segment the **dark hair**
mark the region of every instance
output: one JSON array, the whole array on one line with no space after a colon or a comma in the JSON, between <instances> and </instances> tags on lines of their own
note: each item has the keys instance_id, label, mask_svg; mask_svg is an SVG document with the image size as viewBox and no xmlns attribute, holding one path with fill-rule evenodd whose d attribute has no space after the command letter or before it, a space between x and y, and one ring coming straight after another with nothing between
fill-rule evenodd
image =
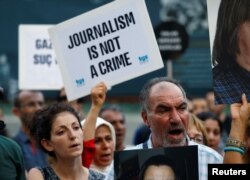
<instances>
[{"instance_id":1,"label":"dark hair","mask_svg":"<svg viewBox=\"0 0 250 180\"><path fill-rule=\"evenodd\" d=\"M151 79L147 82L146 83L141 90L139 95L139 99L141 107L143 111L147 111L149 108L149 102L150 92L153 86L159 83L164 82L168 82L174 84L178 87L179 87L182 92L183 95L186 100L186 94L183 88L178 81L174 80L175 79L170 79L166 77L157 77L152 79Z\"/></svg>"},{"instance_id":2,"label":"dark hair","mask_svg":"<svg viewBox=\"0 0 250 180\"><path fill-rule=\"evenodd\" d=\"M125 120L125 116L119 105L115 104L109 104L111 105L106 105L103 107L101 109L99 113L100 116L102 116L103 112L107 111L108 110L120 113L122 115L124 122Z\"/></svg>"},{"instance_id":3,"label":"dark hair","mask_svg":"<svg viewBox=\"0 0 250 180\"><path fill-rule=\"evenodd\" d=\"M6 125L3 120L0 120L0 132L2 132L4 129ZM0 133L0 134L1 134L2 133Z\"/></svg>"},{"instance_id":4,"label":"dark hair","mask_svg":"<svg viewBox=\"0 0 250 180\"><path fill-rule=\"evenodd\" d=\"M141 168L139 175L139 180L143 180L145 175L146 170L147 172L148 167L152 165L159 166L163 165L171 167L172 171L173 170L176 180L177 178L176 166L172 160L168 158L164 155L154 155L156 156L152 156L144 162Z\"/></svg>"},{"instance_id":5,"label":"dark hair","mask_svg":"<svg viewBox=\"0 0 250 180\"><path fill-rule=\"evenodd\" d=\"M72 107L65 103L55 103L50 105L46 108L37 112L36 112L30 125L30 131L31 135L35 140L37 145L43 150L50 155L50 156L55 157L55 156L54 152L50 152L45 149L41 144L41 140L43 139L50 140L51 136L51 133L52 125L55 119L57 118L58 114L65 112L69 112L70 113L76 117L81 127L80 119L78 115Z\"/></svg>"},{"instance_id":6,"label":"dark hair","mask_svg":"<svg viewBox=\"0 0 250 180\"><path fill-rule=\"evenodd\" d=\"M217 122L219 126L220 132L222 135L223 128L222 123L218 117L218 116L211 112L202 112L200 113L199 113L196 115L198 118L204 122L205 121L208 119L211 119Z\"/></svg>"},{"instance_id":7,"label":"dark hair","mask_svg":"<svg viewBox=\"0 0 250 180\"><path fill-rule=\"evenodd\" d=\"M4 91L3 87L0 86L0 99L3 99L4 97Z\"/></svg>"},{"instance_id":8,"label":"dark hair","mask_svg":"<svg viewBox=\"0 0 250 180\"><path fill-rule=\"evenodd\" d=\"M134 133L133 142L134 145L136 145L146 142L148 140L151 133L151 131L148 125L147 127L143 122L141 125L137 127Z\"/></svg>"},{"instance_id":9,"label":"dark hair","mask_svg":"<svg viewBox=\"0 0 250 180\"><path fill-rule=\"evenodd\" d=\"M20 99L20 94L25 91L27 91L35 93L43 93L41 91L31 90L19 90L15 93L14 98L14 107L19 108L21 107L21 103L22 103Z\"/></svg>"},{"instance_id":10,"label":"dark hair","mask_svg":"<svg viewBox=\"0 0 250 180\"><path fill-rule=\"evenodd\" d=\"M68 102L67 96L65 95L61 95L61 92L65 89L63 88L57 93L56 100L58 102ZM76 102L80 104L85 103L85 97L80 97L82 98L79 98L75 101L78 101Z\"/></svg>"},{"instance_id":11,"label":"dark hair","mask_svg":"<svg viewBox=\"0 0 250 180\"><path fill-rule=\"evenodd\" d=\"M213 47L212 60L213 65L220 64L222 64L222 66L231 64L235 61L236 55L240 52L238 39L238 34L240 27L244 22L249 21L250 21L250 10L249 12L250 5L250 1L248 0L221 0L220 6L219 8L217 21L216 32Z\"/></svg>"}]
</instances>

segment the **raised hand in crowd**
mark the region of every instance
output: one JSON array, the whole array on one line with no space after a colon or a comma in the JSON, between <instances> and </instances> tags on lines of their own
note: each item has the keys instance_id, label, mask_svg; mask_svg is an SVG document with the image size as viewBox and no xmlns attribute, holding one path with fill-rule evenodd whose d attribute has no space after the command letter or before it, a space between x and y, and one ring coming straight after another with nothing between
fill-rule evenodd
<instances>
[{"instance_id":1,"label":"raised hand in crowd","mask_svg":"<svg viewBox=\"0 0 250 180\"><path fill-rule=\"evenodd\" d=\"M225 153L224 158L224 163L245 163L249 162L249 157L247 157L247 130L249 125L250 111L250 105L247 101L246 95L244 93L242 96L242 103L237 103L231 104L230 109L231 107L231 113L232 117L231 128L230 132L229 137L227 140L225 150L224 148Z\"/></svg>"}]
</instances>

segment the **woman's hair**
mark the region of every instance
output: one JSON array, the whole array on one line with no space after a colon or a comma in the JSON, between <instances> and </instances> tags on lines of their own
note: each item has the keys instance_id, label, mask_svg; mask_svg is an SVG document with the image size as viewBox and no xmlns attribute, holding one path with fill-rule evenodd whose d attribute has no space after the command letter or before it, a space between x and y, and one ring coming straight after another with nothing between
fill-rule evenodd
<instances>
[{"instance_id":1,"label":"woman's hair","mask_svg":"<svg viewBox=\"0 0 250 180\"><path fill-rule=\"evenodd\" d=\"M216 31L213 47L212 60L214 67L217 63L222 65L223 68L226 65L232 64L235 60L238 53L240 53L239 44L239 40L238 33L241 25L246 22L250 20L250 1L248 0L221 0L221 1L218 13Z\"/></svg>"},{"instance_id":2,"label":"woman's hair","mask_svg":"<svg viewBox=\"0 0 250 180\"><path fill-rule=\"evenodd\" d=\"M173 170L175 177L175 179L177 179L176 177L177 173L176 170L176 166L172 160L168 158L164 155L154 155L156 156L152 156L144 162L140 170L139 176L139 180L143 180L146 172L149 166L153 165L156 166L160 166L164 165L169 167Z\"/></svg>"},{"instance_id":3,"label":"woman's hair","mask_svg":"<svg viewBox=\"0 0 250 180\"><path fill-rule=\"evenodd\" d=\"M218 117L218 115L217 117L214 113L210 112L200 112L202 113L198 113L197 116L200 120L205 121L209 119L216 121L218 123L220 131L220 134L222 134L223 128L222 123Z\"/></svg>"},{"instance_id":4,"label":"woman's hair","mask_svg":"<svg viewBox=\"0 0 250 180\"><path fill-rule=\"evenodd\" d=\"M207 132L202 121L195 115L191 113L190 112L189 124L188 122L188 127L195 126L197 130L201 132L203 136L204 144L207 145L208 141Z\"/></svg>"},{"instance_id":5,"label":"woman's hair","mask_svg":"<svg viewBox=\"0 0 250 180\"><path fill-rule=\"evenodd\" d=\"M30 125L30 131L31 135L35 140L37 145L43 150L50 155L50 156L55 157L55 156L54 152L47 151L42 145L40 141L44 139L49 140L51 139L51 134L52 126L55 120L60 113L67 112L75 116L77 119L80 125L81 126L79 117L73 108L68 105L69 104L63 103L55 103L50 105L46 108L37 112L36 112Z\"/></svg>"}]
</instances>

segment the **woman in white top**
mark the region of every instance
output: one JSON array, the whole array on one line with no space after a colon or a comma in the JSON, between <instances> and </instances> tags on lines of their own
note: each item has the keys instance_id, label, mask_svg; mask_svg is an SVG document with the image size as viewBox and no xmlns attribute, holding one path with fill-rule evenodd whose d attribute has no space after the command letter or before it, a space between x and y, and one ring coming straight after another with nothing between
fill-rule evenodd
<instances>
[{"instance_id":1,"label":"woman in white top","mask_svg":"<svg viewBox=\"0 0 250 180\"><path fill-rule=\"evenodd\" d=\"M95 133L95 155L91 164L90 169L100 172L106 175L110 168L113 161L114 154L115 148L115 131L113 127L110 123L99 117L97 119ZM86 121L83 121L83 125L84 123Z\"/></svg>"}]
</instances>

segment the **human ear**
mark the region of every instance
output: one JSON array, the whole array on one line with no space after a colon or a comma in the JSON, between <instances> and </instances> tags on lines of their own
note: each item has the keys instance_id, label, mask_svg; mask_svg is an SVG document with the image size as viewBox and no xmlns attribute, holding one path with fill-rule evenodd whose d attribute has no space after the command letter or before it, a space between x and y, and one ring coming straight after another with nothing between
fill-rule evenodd
<instances>
[{"instance_id":1,"label":"human ear","mask_svg":"<svg viewBox=\"0 0 250 180\"><path fill-rule=\"evenodd\" d=\"M19 108L15 107L12 109L12 112L15 116L20 117L20 112Z\"/></svg>"},{"instance_id":2,"label":"human ear","mask_svg":"<svg viewBox=\"0 0 250 180\"><path fill-rule=\"evenodd\" d=\"M150 123L148 119L148 115L147 112L143 111L141 112L141 116L143 120L145 125L150 127Z\"/></svg>"},{"instance_id":3,"label":"human ear","mask_svg":"<svg viewBox=\"0 0 250 180\"><path fill-rule=\"evenodd\" d=\"M54 149L50 141L51 140L42 139L41 142L41 144L43 147L44 148L48 151L53 151Z\"/></svg>"}]
</instances>

